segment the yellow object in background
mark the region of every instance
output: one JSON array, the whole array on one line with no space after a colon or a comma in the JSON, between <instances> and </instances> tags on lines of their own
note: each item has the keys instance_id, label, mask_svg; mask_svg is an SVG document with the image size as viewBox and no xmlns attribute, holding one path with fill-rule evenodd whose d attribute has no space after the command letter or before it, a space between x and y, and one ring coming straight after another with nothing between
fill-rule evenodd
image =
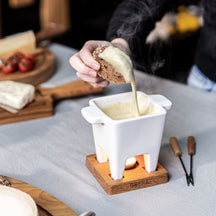
<instances>
[{"instance_id":1,"label":"yellow object in background","mask_svg":"<svg viewBox=\"0 0 216 216\"><path fill-rule=\"evenodd\" d=\"M36 47L36 40L34 32L31 30L11 36L0 40L0 58L1 60L5 60L11 53L17 50L24 52L30 52L30 51L35 49Z\"/></svg>"},{"instance_id":2,"label":"yellow object in background","mask_svg":"<svg viewBox=\"0 0 216 216\"><path fill-rule=\"evenodd\" d=\"M195 31L199 29L201 25L200 17L194 14L188 12L186 7L182 6L180 6L178 10L178 12L176 16L176 30L181 33L190 32Z\"/></svg>"},{"instance_id":3,"label":"yellow object in background","mask_svg":"<svg viewBox=\"0 0 216 216\"><path fill-rule=\"evenodd\" d=\"M158 40L166 41L167 40L172 36L179 35L177 36L183 35L189 33L196 32L202 25L202 17L200 13L198 12L198 8L194 6L195 7L191 6L187 7L183 5L182 5L178 7L178 9L177 13L173 12L168 12L163 16L161 20L155 23L155 27L149 34L146 39L146 43L152 43Z\"/></svg>"}]
</instances>

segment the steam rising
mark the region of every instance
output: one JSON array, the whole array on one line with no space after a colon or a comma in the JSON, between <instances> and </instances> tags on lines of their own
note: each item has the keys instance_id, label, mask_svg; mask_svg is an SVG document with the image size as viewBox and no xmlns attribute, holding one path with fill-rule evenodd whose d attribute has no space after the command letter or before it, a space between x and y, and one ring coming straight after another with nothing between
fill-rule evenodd
<instances>
[{"instance_id":1,"label":"steam rising","mask_svg":"<svg viewBox=\"0 0 216 216\"><path fill-rule=\"evenodd\" d=\"M128 41L131 51L131 58L133 59L134 67L142 70L146 72L155 74L157 70L161 69L165 64L168 56L167 53L161 53L165 51L165 48L169 43L161 41L159 40L147 44L146 39L151 30L155 27L155 19L159 20L160 16L158 13L158 1L150 0L143 1L135 0L123 2L119 6L115 12L108 30L108 39L112 39L116 37L124 38ZM132 11L137 11L134 13L128 12L129 8ZM156 13L158 17L154 17ZM119 22L121 24L119 27Z\"/></svg>"}]
</instances>

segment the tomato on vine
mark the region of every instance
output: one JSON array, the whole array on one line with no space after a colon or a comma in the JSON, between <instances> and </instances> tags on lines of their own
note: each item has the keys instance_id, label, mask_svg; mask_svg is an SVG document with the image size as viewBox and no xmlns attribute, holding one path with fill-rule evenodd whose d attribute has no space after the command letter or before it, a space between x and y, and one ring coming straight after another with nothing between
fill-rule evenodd
<instances>
[{"instance_id":1,"label":"tomato on vine","mask_svg":"<svg viewBox=\"0 0 216 216\"><path fill-rule=\"evenodd\" d=\"M25 72L26 72L32 69L33 65L31 61L30 60L26 58L22 58L18 63L18 67L20 71Z\"/></svg>"},{"instance_id":2,"label":"tomato on vine","mask_svg":"<svg viewBox=\"0 0 216 216\"><path fill-rule=\"evenodd\" d=\"M15 64L7 61L3 63L1 67L4 73L8 73L6 74L14 72L16 69L16 64Z\"/></svg>"}]
</instances>

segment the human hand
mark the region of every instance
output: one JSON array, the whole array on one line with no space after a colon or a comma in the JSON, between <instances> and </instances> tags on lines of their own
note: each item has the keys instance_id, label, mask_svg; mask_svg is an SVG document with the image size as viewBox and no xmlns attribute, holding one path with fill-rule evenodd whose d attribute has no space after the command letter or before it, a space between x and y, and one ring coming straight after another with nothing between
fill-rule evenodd
<instances>
[{"instance_id":1,"label":"human hand","mask_svg":"<svg viewBox=\"0 0 216 216\"><path fill-rule=\"evenodd\" d=\"M109 83L108 81L103 79L97 75L97 70L101 69L100 68L100 64L93 58L92 54L95 49L100 46L107 46L111 45L111 43L107 41L87 41L84 45L80 51L73 55L70 59L70 63L73 68L77 71L77 75L80 79L90 83L93 87L97 88L98 87L106 87Z\"/></svg>"},{"instance_id":2,"label":"human hand","mask_svg":"<svg viewBox=\"0 0 216 216\"><path fill-rule=\"evenodd\" d=\"M122 41L120 41L124 39L114 39L113 41L114 43L106 41L95 41L91 40L86 42L80 51L73 55L70 59L70 63L73 68L77 71L77 75L80 79L90 83L92 86L96 88L101 87L105 87L109 85L109 81L105 80L97 75L97 72L100 68L100 64L93 58L92 54L93 52L97 47L108 46L112 45L121 49L126 52L128 47L126 46L124 40L122 44Z\"/></svg>"}]
</instances>

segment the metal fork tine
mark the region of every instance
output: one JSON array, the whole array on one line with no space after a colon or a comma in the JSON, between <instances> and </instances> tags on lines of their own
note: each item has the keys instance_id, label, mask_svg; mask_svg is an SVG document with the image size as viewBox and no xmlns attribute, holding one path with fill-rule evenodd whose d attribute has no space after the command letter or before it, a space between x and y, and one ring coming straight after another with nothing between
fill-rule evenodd
<instances>
[{"instance_id":1,"label":"metal fork tine","mask_svg":"<svg viewBox=\"0 0 216 216\"><path fill-rule=\"evenodd\" d=\"M190 182L194 187L194 182L193 175L192 170L193 172L193 156L195 153L195 140L193 136L189 136L188 139L188 153L190 156L190 171L189 178Z\"/></svg>"},{"instance_id":2,"label":"metal fork tine","mask_svg":"<svg viewBox=\"0 0 216 216\"><path fill-rule=\"evenodd\" d=\"M190 172L189 176L190 182L194 187L194 182L192 170L193 170L193 157L194 156L190 155Z\"/></svg>"}]
</instances>

